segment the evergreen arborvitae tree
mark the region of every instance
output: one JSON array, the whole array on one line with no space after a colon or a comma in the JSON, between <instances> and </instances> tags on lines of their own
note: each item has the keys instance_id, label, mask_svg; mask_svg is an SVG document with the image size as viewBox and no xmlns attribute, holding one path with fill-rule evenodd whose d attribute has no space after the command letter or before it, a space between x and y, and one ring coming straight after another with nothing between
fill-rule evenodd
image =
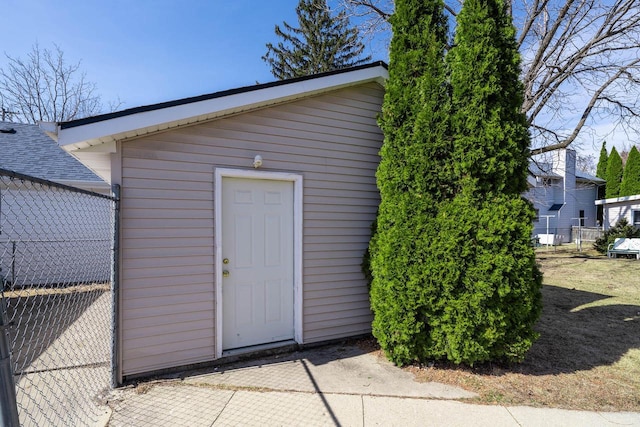
<instances>
[{"instance_id":1,"label":"evergreen arborvitae tree","mask_svg":"<svg viewBox=\"0 0 640 427\"><path fill-rule=\"evenodd\" d=\"M370 296L374 320L372 326L373 333L388 357L398 365L429 357L429 326L424 314L428 296L433 283L428 265L435 229L434 222L439 202L450 197L452 192L451 144L449 136L449 99L444 55L448 32L443 0L397 0L391 21L393 33L390 49L389 76L379 124L384 134L384 141L380 152L381 158L377 173L377 181L381 197L375 235L370 244L370 253L372 277Z\"/></svg>"},{"instance_id":2,"label":"evergreen arborvitae tree","mask_svg":"<svg viewBox=\"0 0 640 427\"><path fill-rule=\"evenodd\" d=\"M617 198L620 194L620 186L623 174L622 160L615 147L612 147L607 164L607 170L606 187L605 198Z\"/></svg>"},{"instance_id":3,"label":"evergreen arborvitae tree","mask_svg":"<svg viewBox=\"0 0 640 427\"><path fill-rule=\"evenodd\" d=\"M454 44L446 57L451 69L453 153L459 190L453 200L442 204L437 218L439 233L431 264L440 288L435 319L431 321L432 353L458 363L472 363L493 360L521 361L538 335L533 328L541 312L541 274L536 265L534 251L530 243L534 210L521 196L526 187L530 143L526 118L520 111L523 100L523 87L519 80L519 58L513 25L504 0L466 0L457 18L457 26Z\"/></svg>"},{"instance_id":4,"label":"evergreen arborvitae tree","mask_svg":"<svg viewBox=\"0 0 640 427\"><path fill-rule=\"evenodd\" d=\"M606 141L603 141L596 170L596 177L600 178L605 180L605 185L597 185L597 198L602 199L606 197L606 187L607 171L608 155L606 147ZM599 204L596 208L596 216L598 223L602 223L603 219L603 206Z\"/></svg>"},{"instance_id":5,"label":"evergreen arborvitae tree","mask_svg":"<svg viewBox=\"0 0 640 427\"><path fill-rule=\"evenodd\" d=\"M620 191L619 196L623 197L640 194L640 153L635 145L633 146L629 153L623 173L623 177L620 186Z\"/></svg>"},{"instance_id":6,"label":"evergreen arborvitae tree","mask_svg":"<svg viewBox=\"0 0 640 427\"><path fill-rule=\"evenodd\" d=\"M457 26L454 44L447 57L451 70L452 99L456 171L458 176L468 184L474 185L478 193L502 193L519 195L526 190L529 155L529 137L526 116L520 112L523 101L523 87L519 80L520 60L515 39L515 32L510 16L506 13L504 0L472 0L467 4L466 0L457 19Z\"/></svg>"},{"instance_id":7,"label":"evergreen arborvitae tree","mask_svg":"<svg viewBox=\"0 0 640 427\"><path fill-rule=\"evenodd\" d=\"M390 52L389 78L380 124L385 136L377 177L381 200L376 233L370 245L372 274L371 303L374 314L373 332L388 357L396 363L403 364L418 360L446 359L459 363L472 363L488 360L521 360L537 335L532 328L541 311L541 279L530 242L534 213L531 205L519 196L526 187L529 139L525 117L519 112L522 101L522 88L518 80L519 62L512 25L502 0L466 0L460 15L455 47L450 50L450 77L444 59L447 30L442 1L398 0L392 22L394 32Z\"/></svg>"},{"instance_id":8,"label":"evergreen arborvitae tree","mask_svg":"<svg viewBox=\"0 0 640 427\"><path fill-rule=\"evenodd\" d=\"M282 27L275 25L275 33L282 40L275 45L267 43L267 53L261 58L271 66L271 73L278 79L295 78L328 71L360 65L370 60L370 56L363 56L364 46L359 39L359 33L356 27L350 27L349 20L343 11L336 16L331 16L325 0L301 0L296 8L299 25L298 29L284 22Z\"/></svg>"},{"instance_id":9,"label":"evergreen arborvitae tree","mask_svg":"<svg viewBox=\"0 0 640 427\"><path fill-rule=\"evenodd\" d=\"M606 140L602 144L596 171L596 177L606 180L607 174L607 168L608 156L606 146Z\"/></svg>"}]
</instances>

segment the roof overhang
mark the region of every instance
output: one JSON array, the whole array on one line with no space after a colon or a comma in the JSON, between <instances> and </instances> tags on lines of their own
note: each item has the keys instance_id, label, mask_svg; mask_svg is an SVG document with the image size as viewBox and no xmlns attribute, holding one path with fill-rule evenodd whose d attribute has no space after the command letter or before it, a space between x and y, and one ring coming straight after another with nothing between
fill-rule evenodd
<instances>
[{"instance_id":1,"label":"roof overhang","mask_svg":"<svg viewBox=\"0 0 640 427\"><path fill-rule=\"evenodd\" d=\"M372 82L376 82L383 86L389 75L385 63L378 62L368 65L295 79L281 81L214 93L207 95L136 108L89 118L55 124L42 124L42 128L56 140L60 146L68 152L94 150L100 145L114 146L113 142L137 137L257 109L272 105L280 104L340 89Z\"/></svg>"},{"instance_id":2,"label":"roof overhang","mask_svg":"<svg viewBox=\"0 0 640 427\"><path fill-rule=\"evenodd\" d=\"M603 205L619 203L624 203L637 201L640 202L640 194L636 195L629 196L614 198L596 200L594 205Z\"/></svg>"},{"instance_id":3,"label":"roof overhang","mask_svg":"<svg viewBox=\"0 0 640 427\"><path fill-rule=\"evenodd\" d=\"M606 183L607 182L603 179L593 176L585 176L576 174L576 181L579 182L583 182L590 183L596 185L601 185Z\"/></svg>"}]
</instances>

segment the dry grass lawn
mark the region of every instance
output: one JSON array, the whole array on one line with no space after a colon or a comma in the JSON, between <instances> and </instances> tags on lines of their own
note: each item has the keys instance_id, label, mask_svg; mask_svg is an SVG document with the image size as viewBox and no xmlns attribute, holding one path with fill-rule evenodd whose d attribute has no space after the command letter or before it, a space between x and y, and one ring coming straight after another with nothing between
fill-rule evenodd
<instances>
[{"instance_id":1,"label":"dry grass lawn","mask_svg":"<svg viewBox=\"0 0 640 427\"><path fill-rule=\"evenodd\" d=\"M625 259L610 259L590 251L578 253L571 249L543 249L538 250L538 259L544 274L543 300L544 304L543 312L536 328L541 334L540 339L534 344L523 363L509 366L485 365L468 368L438 363L425 367L408 367L420 381L434 381L460 386L479 394L478 403L539 406L587 410L620 411L640 411L640 261Z\"/></svg>"}]
</instances>

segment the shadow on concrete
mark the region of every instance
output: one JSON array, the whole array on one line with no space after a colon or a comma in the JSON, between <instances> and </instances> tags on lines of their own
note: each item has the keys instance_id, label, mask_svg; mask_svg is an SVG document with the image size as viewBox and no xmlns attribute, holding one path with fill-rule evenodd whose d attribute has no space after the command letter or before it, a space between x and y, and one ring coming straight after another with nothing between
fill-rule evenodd
<instances>
[{"instance_id":1,"label":"shadow on concrete","mask_svg":"<svg viewBox=\"0 0 640 427\"><path fill-rule=\"evenodd\" d=\"M320 366L332 362L362 355L370 352L360 346L360 342L365 340L353 338L340 341L335 341L324 344L288 347L271 351L267 351L262 355L249 353L241 357L240 360L227 362L223 360L223 364L197 370L196 374L204 374L210 372L222 373L238 369L255 368L272 364L290 362L300 362L305 360L316 366Z\"/></svg>"},{"instance_id":2,"label":"shadow on concrete","mask_svg":"<svg viewBox=\"0 0 640 427\"><path fill-rule=\"evenodd\" d=\"M301 362L307 374L309 379L313 384L315 391L321 399L324 406L332 420L335 426L339 426L341 425L333 410L331 406L322 392L319 387L317 382L314 377L309 368L306 361L303 359Z\"/></svg>"},{"instance_id":3,"label":"shadow on concrete","mask_svg":"<svg viewBox=\"0 0 640 427\"><path fill-rule=\"evenodd\" d=\"M47 287L23 288L5 291L3 297L8 319L14 324L9 329L12 369L15 378L16 398L21 425L92 425L107 412L100 402L108 389L110 380L111 319L112 314L109 284L93 284L63 287Z\"/></svg>"},{"instance_id":4,"label":"shadow on concrete","mask_svg":"<svg viewBox=\"0 0 640 427\"><path fill-rule=\"evenodd\" d=\"M107 290L104 285L98 285L94 287L89 287L73 292L62 292L58 289L42 289L35 291L27 289L7 293L14 296L5 298L7 310L7 316L12 325L9 331L11 345L13 370L15 375L31 372L33 363L73 325ZM75 350L71 341L64 354L57 361L56 366L48 366L49 369L59 369L79 364L72 359ZM91 325L87 325L85 334L92 335ZM107 321L111 313L105 313ZM103 360L108 361L108 355L105 356Z\"/></svg>"}]
</instances>

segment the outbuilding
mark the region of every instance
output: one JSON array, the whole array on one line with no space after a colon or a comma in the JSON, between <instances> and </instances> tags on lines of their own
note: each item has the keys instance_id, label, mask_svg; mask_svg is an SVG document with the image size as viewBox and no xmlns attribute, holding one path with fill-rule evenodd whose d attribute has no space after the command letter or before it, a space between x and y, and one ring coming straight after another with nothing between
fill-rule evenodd
<instances>
[{"instance_id":1,"label":"outbuilding","mask_svg":"<svg viewBox=\"0 0 640 427\"><path fill-rule=\"evenodd\" d=\"M640 228L640 194L628 196L598 200L594 203L599 206L603 206L603 229L606 230L613 227L622 219L626 219L627 223L632 225L637 228Z\"/></svg>"},{"instance_id":2,"label":"outbuilding","mask_svg":"<svg viewBox=\"0 0 640 427\"><path fill-rule=\"evenodd\" d=\"M385 63L378 62L364 66L156 104L48 126L48 131L57 138L58 144L111 184L120 185L120 226L116 340L118 381L164 369L214 361L224 356L296 343L305 344L369 333L372 319L366 282L360 267L379 201L375 177L383 136L377 124L388 74Z\"/></svg>"}]
</instances>

